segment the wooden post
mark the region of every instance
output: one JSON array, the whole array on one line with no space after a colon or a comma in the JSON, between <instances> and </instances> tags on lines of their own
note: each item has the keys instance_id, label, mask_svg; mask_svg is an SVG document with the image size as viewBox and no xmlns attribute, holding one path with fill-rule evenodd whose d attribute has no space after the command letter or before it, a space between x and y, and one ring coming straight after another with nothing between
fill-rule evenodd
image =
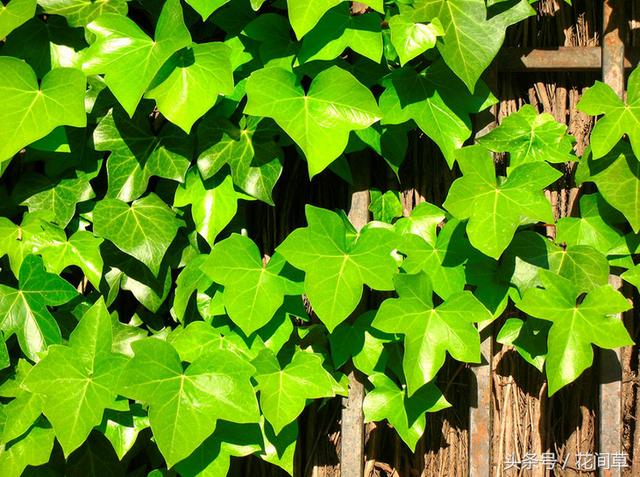
<instances>
[{"instance_id":1,"label":"wooden post","mask_svg":"<svg viewBox=\"0 0 640 477\"><path fill-rule=\"evenodd\" d=\"M599 396L598 423L598 454L612 454L621 452L622 424L621 382L622 376L620 350L601 350L598 355ZM604 0L603 12L602 73L604 82L613 88L617 95L623 99L625 86L624 75L624 3L619 0ZM602 467L598 469L598 475L605 477L620 477L620 469ZM610 275L609 282L616 289L621 288L621 280L618 276ZM621 313L618 319L622 319Z\"/></svg>"},{"instance_id":2,"label":"wooden post","mask_svg":"<svg viewBox=\"0 0 640 477\"><path fill-rule=\"evenodd\" d=\"M491 458L491 431L492 427L491 404L491 382L493 347L493 326L490 324L481 330L481 363L471 368L472 373L470 391L472 400L469 411L469 475L473 477L490 477L492 465ZM478 137L487 133L497 125L497 106L493 106L490 110L486 112L484 118L476 117L476 127L482 128L475 133ZM492 91L496 93L498 81L498 74L497 65L494 63L487 73L486 82Z\"/></svg>"},{"instance_id":3,"label":"wooden post","mask_svg":"<svg viewBox=\"0 0 640 477\"><path fill-rule=\"evenodd\" d=\"M349 396L343 399L343 406L341 418L341 440L340 473L341 477L363 477L364 469L364 417L362 408L365 391L363 381L357 370L352 368L349 373ZM370 199L369 188L370 182L369 157L356 156L352 164L352 170L354 183L352 188L350 209L347 217L358 231L369 221L369 207ZM359 307L354 314L356 315L363 310ZM363 302L367 299L365 295Z\"/></svg>"}]
</instances>

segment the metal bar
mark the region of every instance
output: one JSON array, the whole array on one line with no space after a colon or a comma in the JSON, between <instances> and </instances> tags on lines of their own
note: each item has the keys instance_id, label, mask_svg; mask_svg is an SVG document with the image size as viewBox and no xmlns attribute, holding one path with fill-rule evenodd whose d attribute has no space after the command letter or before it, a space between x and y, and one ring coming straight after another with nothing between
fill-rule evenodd
<instances>
[{"instance_id":1,"label":"metal bar","mask_svg":"<svg viewBox=\"0 0 640 477\"><path fill-rule=\"evenodd\" d=\"M600 71L603 67L603 55L601 47L562 47L550 49L512 48L504 47L497 56L498 70L505 72L546 71ZM640 49L635 48L626 50L626 57L623 53L624 69L631 69L635 67L640 59Z\"/></svg>"},{"instance_id":2,"label":"metal bar","mask_svg":"<svg viewBox=\"0 0 640 477\"><path fill-rule=\"evenodd\" d=\"M622 389L621 350L607 350L599 352L598 357L599 391L598 414L598 454L617 454L621 452L622 444ZM604 0L603 13L602 72L604 82L613 88L617 95L623 99L625 86L624 71L624 3L620 0ZM598 475L602 477L619 477L621 473L619 468L609 469L603 467L598 469ZM616 289L621 288L621 278L610 274L609 283ZM617 317L622 320L622 313Z\"/></svg>"},{"instance_id":3,"label":"metal bar","mask_svg":"<svg viewBox=\"0 0 640 477\"><path fill-rule=\"evenodd\" d=\"M348 375L349 381L349 395L343 399L343 406L341 418L341 440L340 473L341 477L363 477L364 469L364 417L362 408L365 392L363 379L359 372L352 368ZM358 231L369 221L369 208L370 196L369 192L370 174L368 158L355 157L352 168L354 183L351 196L351 204L347 217ZM358 307L355 314L362 312L362 308Z\"/></svg>"}]
</instances>

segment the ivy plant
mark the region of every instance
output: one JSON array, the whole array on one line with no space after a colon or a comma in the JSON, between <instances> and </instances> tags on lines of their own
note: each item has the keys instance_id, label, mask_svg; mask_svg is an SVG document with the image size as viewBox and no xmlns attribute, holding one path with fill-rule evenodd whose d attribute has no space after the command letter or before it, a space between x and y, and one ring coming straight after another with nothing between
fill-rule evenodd
<instances>
[{"instance_id":1,"label":"ivy plant","mask_svg":"<svg viewBox=\"0 0 640 477\"><path fill-rule=\"evenodd\" d=\"M348 375L356 368L365 388L363 410L366 422L387 422L414 451L431 416L455 402L444 375L447 360L470 366L481 362L481 330L495 319L498 339L546 376L550 395L575 381L592 364L595 348L611 349L633 343L620 317L632 305L609 283L616 274L631 286L639 287L640 171L637 127L638 69L630 75L626 100L600 81L585 92L577 108L598 118L588 150L579 158L566 126L527 104L487 134L474 138L475 116L498 102L482 77L502 46L507 28L536 13L530 1L436 0L320 0L101 0L9 0L0 10L0 318L0 475L85 475L98 464L109 476L223 476L250 456L293 475L301 418L310 402L324 403L349 394ZM435 153L424 159L455 177L434 203L408 201L406 176L415 174L418 142L433 142ZM568 184L581 186L578 206L571 217L557 217L545 191ZM361 179L388 167L388 181ZM328 183L331 197L314 192Z\"/></svg>"}]
</instances>

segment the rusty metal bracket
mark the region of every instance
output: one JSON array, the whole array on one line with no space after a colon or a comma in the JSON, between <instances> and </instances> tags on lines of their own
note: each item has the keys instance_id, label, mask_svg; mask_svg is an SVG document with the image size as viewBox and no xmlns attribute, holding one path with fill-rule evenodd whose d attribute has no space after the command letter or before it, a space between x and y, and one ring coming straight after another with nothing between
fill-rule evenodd
<instances>
[{"instance_id":1,"label":"rusty metal bracket","mask_svg":"<svg viewBox=\"0 0 640 477\"><path fill-rule=\"evenodd\" d=\"M501 49L497 57L497 67L502 72L569 71L599 71L609 66L603 66L604 56L602 47L560 47L553 49L539 49L506 47ZM622 56L616 55L617 61L622 57L624 69L630 69L636 66L640 58L640 49L632 48L622 52ZM611 58L611 49L607 48L607 58Z\"/></svg>"}]
</instances>

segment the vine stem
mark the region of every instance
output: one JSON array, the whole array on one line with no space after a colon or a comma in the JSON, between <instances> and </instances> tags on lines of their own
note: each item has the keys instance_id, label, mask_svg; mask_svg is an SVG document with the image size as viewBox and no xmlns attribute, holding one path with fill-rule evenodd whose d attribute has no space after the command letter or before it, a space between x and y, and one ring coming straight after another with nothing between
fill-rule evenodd
<instances>
[{"instance_id":1,"label":"vine stem","mask_svg":"<svg viewBox=\"0 0 640 477\"><path fill-rule=\"evenodd\" d=\"M349 395L343 399L343 406L341 418L341 454L340 463L341 477L362 477L364 472L364 428L363 401L365 392L363 378L352 365L348 375L349 381ZM356 156L352 162L353 184L351 190L351 202L348 214L348 218L358 231L368 222L370 197L369 189L370 183L369 157ZM367 302L364 295L360 305L354 313L357 317L362 310L362 305Z\"/></svg>"}]
</instances>

